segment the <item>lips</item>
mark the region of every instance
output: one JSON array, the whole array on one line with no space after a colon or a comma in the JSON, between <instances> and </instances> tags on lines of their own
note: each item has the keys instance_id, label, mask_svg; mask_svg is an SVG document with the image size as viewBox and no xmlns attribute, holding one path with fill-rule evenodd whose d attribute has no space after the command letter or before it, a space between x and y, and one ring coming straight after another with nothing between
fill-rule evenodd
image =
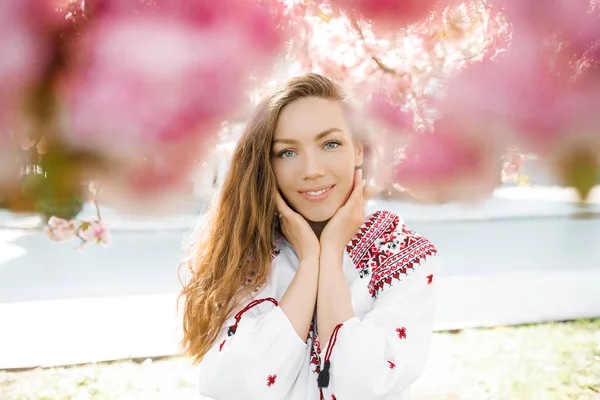
<instances>
[{"instance_id":1,"label":"lips","mask_svg":"<svg viewBox=\"0 0 600 400\"><path fill-rule=\"evenodd\" d=\"M311 187L298 192L305 198L310 201L322 201L326 199L331 193L335 185L322 185L324 186Z\"/></svg>"}]
</instances>

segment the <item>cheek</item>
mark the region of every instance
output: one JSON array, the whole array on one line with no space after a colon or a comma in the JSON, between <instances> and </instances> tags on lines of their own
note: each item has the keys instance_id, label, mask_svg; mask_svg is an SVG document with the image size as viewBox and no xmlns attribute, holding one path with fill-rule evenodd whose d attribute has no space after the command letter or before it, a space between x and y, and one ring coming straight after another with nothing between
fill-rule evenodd
<instances>
[{"instance_id":1,"label":"cheek","mask_svg":"<svg viewBox=\"0 0 600 400\"><path fill-rule=\"evenodd\" d=\"M328 160L329 170L333 172L345 187L353 185L355 166L353 154L349 152L341 153L336 157L330 157Z\"/></svg>"},{"instance_id":2,"label":"cheek","mask_svg":"<svg viewBox=\"0 0 600 400\"><path fill-rule=\"evenodd\" d=\"M292 177L294 176L294 172L293 165L288 162L283 162L280 160L275 160L272 164L275 177L278 188L280 188L283 192L292 182Z\"/></svg>"}]
</instances>

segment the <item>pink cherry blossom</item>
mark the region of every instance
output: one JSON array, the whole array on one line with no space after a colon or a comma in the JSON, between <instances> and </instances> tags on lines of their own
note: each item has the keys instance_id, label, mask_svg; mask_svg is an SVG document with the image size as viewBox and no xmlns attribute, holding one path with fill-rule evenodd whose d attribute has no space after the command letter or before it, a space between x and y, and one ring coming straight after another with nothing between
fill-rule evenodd
<instances>
[{"instance_id":1,"label":"pink cherry blossom","mask_svg":"<svg viewBox=\"0 0 600 400\"><path fill-rule=\"evenodd\" d=\"M506 156L502 166L502 182L511 182L516 181L519 176L519 173L524 163L526 155L514 152L511 152Z\"/></svg>"},{"instance_id":2,"label":"pink cherry blossom","mask_svg":"<svg viewBox=\"0 0 600 400\"><path fill-rule=\"evenodd\" d=\"M105 171L94 171L94 176L103 183L103 188L98 198L101 203L132 213L150 213L158 211L165 212L177 206L178 202L189 195L191 181L190 177L197 172L198 164L196 160L202 152L199 143L189 140L176 143L166 143L145 152L145 157L133 159L126 167L119 170L109 169Z\"/></svg>"},{"instance_id":3,"label":"pink cherry blossom","mask_svg":"<svg viewBox=\"0 0 600 400\"><path fill-rule=\"evenodd\" d=\"M558 33L566 40L568 45L582 53L590 44L599 39L600 27L600 12L591 0L550 0L541 2L536 0L492 0L491 3L502 8L503 12L507 14L514 26L514 41L532 41L541 42Z\"/></svg>"},{"instance_id":4,"label":"pink cherry blossom","mask_svg":"<svg viewBox=\"0 0 600 400\"><path fill-rule=\"evenodd\" d=\"M2 29L0 40L0 89L0 131L6 130L8 125L12 123L20 109L24 100L25 90L29 89L42 72L50 56L49 37L52 27L56 26L57 19L51 8L51 2L46 0L24 0L20 1L0 1L0 25Z\"/></svg>"},{"instance_id":5,"label":"pink cherry blossom","mask_svg":"<svg viewBox=\"0 0 600 400\"><path fill-rule=\"evenodd\" d=\"M392 180L402 175L390 173L410 133L431 131L435 112L427 102L439 95L442 78L482 56L492 46L506 45L496 37L505 35L505 23L491 11L478 3L457 5L452 2L366 2L349 0L331 2L335 12L322 14L305 8L302 18L304 29L292 46L291 57L303 68L321 72L338 79L360 100L370 100L367 106L371 119L380 123L371 146L367 149L380 162L368 171L370 185L376 190L389 188ZM496 170L487 174L496 184L500 176L500 165ZM429 182L402 182L421 189ZM366 19L353 13L336 12L338 7L346 11L353 8ZM372 13L359 11L360 7L373 7ZM404 8L407 12L403 15L389 11ZM494 151L500 164L501 152L494 145ZM435 17L426 18L436 8ZM456 173L453 179L458 180L461 176ZM408 12L414 6L415 15Z\"/></svg>"},{"instance_id":6,"label":"pink cherry blossom","mask_svg":"<svg viewBox=\"0 0 600 400\"><path fill-rule=\"evenodd\" d=\"M400 1L396 0L333 0L332 3L344 9L354 10L359 14L380 23L384 22L392 24L403 25L417 22L427 17L432 10L441 2L437 0L404 0Z\"/></svg>"},{"instance_id":7,"label":"pink cherry blossom","mask_svg":"<svg viewBox=\"0 0 600 400\"><path fill-rule=\"evenodd\" d=\"M338 79L359 99L367 99L379 93L383 95L389 103L415 115L415 127L421 130L427 129L430 121L423 115L428 97L436 95L442 77L467 64L467 60L477 59L492 45L505 44L496 37L503 36L506 23L494 17L494 13L478 4L452 6L437 14L436 18L424 20L412 25L397 23L393 29L384 29L375 22L371 23L343 13L326 18L305 8L305 14L302 18L304 30L298 34L298 40L293 42L289 56L300 69L317 71Z\"/></svg>"},{"instance_id":8,"label":"pink cherry blossom","mask_svg":"<svg viewBox=\"0 0 600 400\"><path fill-rule=\"evenodd\" d=\"M53 216L49 220L47 225L44 230L46 234L51 240L60 242L61 241L65 241L73 239L75 237L77 226L77 222L74 220L67 220Z\"/></svg>"},{"instance_id":9,"label":"pink cherry blossom","mask_svg":"<svg viewBox=\"0 0 600 400\"><path fill-rule=\"evenodd\" d=\"M31 122L29 118L24 116L24 106L32 89L40 78L51 57L51 35L55 30L59 23L58 15L52 11L52 0L21 0L19 1L4 1L0 2L0 78L0 189L12 188L17 182L21 166L17 161L20 139L26 139L21 130L17 129L27 125Z\"/></svg>"},{"instance_id":10,"label":"pink cherry blossom","mask_svg":"<svg viewBox=\"0 0 600 400\"><path fill-rule=\"evenodd\" d=\"M223 2L215 0L191 1L178 0L161 3L157 8L147 7L134 12L117 0L106 0L98 10L90 29L80 42L72 74L61 81L60 90L65 102L64 122L67 128L66 137L71 147L88 149L110 159L114 165L120 165L119 171L102 171L92 179L113 180L138 200L149 198L158 187L162 191L179 187L191 171L200 148L216 135L223 119L235 112L244 101L249 76L271 66L274 56L283 44L282 31L276 27L268 10L253 1L239 0Z\"/></svg>"},{"instance_id":11,"label":"pink cherry blossom","mask_svg":"<svg viewBox=\"0 0 600 400\"><path fill-rule=\"evenodd\" d=\"M107 225L104 221L97 218L86 218L81 220L79 227L77 229L77 236L85 242L101 244L105 245L110 244L111 240L111 236Z\"/></svg>"},{"instance_id":12,"label":"pink cherry blossom","mask_svg":"<svg viewBox=\"0 0 600 400\"><path fill-rule=\"evenodd\" d=\"M127 13L117 8L118 12L107 12L99 17L83 46L78 72L64 85L72 131L72 142L79 144L110 146L111 149L125 151L137 145L178 140L191 136L208 133L198 128L205 124L212 124L235 109L243 99L243 81L250 69L264 62L268 63L273 52L278 50L280 36L270 20L267 10L260 10L251 2L237 1L220 4L209 0L201 2L174 1L164 5L159 13L149 12Z\"/></svg>"},{"instance_id":13,"label":"pink cherry blossom","mask_svg":"<svg viewBox=\"0 0 600 400\"><path fill-rule=\"evenodd\" d=\"M405 150L404 157L397 165L394 171L394 178L395 182L412 193L415 197L434 202L475 201L489 196L495 187L500 184L501 160L501 153L481 137L471 137L453 129L451 125L440 122L435 133L415 134L412 142Z\"/></svg>"},{"instance_id":14,"label":"pink cherry blossom","mask_svg":"<svg viewBox=\"0 0 600 400\"><path fill-rule=\"evenodd\" d=\"M448 81L447 95L438 106L444 118L451 121L454 127L473 138L480 136L491 146L499 149L517 147L526 152L533 152L550 163L552 170L563 183L569 183L571 173L594 174L596 168L590 161L578 170L572 168L581 153L591 160L600 156L600 117L597 111L600 107L600 81L592 68L586 71L577 70L571 60L579 55L566 43L563 47L542 46L541 42L533 40L512 43L510 49L496 62L485 62L468 69ZM583 197L589 190L580 186L580 193ZM581 172L583 167L588 172Z\"/></svg>"},{"instance_id":15,"label":"pink cherry blossom","mask_svg":"<svg viewBox=\"0 0 600 400\"><path fill-rule=\"evenodd\" d=\"M404 130L409 132L414 130L414 121L412 113L409 112L391 104L382 94L375 94L369 104L371 113L371 114L387 124L397 129Z\"/></svg>"},{"instance_id":16,"label":"pink cherry blossom","mask_svg":"<svg viewBox=\"0 0 600 400\"><path fill-rule=\"evenodd\" d=\"M87 243L92 243L108 245L111 241L111 236L107 224L102 220L96 217L90 218L84 218L80 220L67 220L53 216L49 220L47 225L44 230L47 236L54 241L66 241L71 240L77 237L81 240L80 249Z\"/></svg>"},{"instance_id":17,"label":"pink cherry blossom","mask_svg":"<svg viewBox=\"0 0 600 400\"><path fill-rule=\"evenodd\" d=\"M475 133L485 131L486 140L495 142L508 148L518 144L526 150L547 156L563 146L566 141L571 141L575 138L591 140L593 136L599 137L597 127L600 122L597 111L600 104L600 82L587 81L583 84L573 83L568 76L560 76L550 69L549 62L541 52L534 52L535 47L530 46L528 51L522 50L526 46L514 45L515 49L497 63L491 62L483 63L468 69L449 81L447 95L439 105L443 115L461 125L465 130Z\"/></svg>"}]
</instances>

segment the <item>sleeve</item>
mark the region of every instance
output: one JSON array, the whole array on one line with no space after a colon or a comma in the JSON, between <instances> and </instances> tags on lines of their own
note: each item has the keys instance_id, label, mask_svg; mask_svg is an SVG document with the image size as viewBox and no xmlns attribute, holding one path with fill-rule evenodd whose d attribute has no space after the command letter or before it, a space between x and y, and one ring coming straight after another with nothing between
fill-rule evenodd
<instances>
[{"instance_id":1,"label":"sleeve","mask_svg":"<svg viewBox=\"0 0 600 400\"><path fill-rule=\"evenodd\" d=\"M408 388L423 372L428 355L433 328L433 319L436 300L436 275L441 265L437 251L429 241L399 225L399 229L394 228L395 238L402 238L399 244L381 250L385 255L379 258L384 260L372 268L369 288L375 299L373 307L362 319L354 317L339 325L325 347L325 361L329 357L330 384L324 390L327 398L393 399Z\"/></svg>"},{"instance_id":2,"label":"sleeve","mask_svg":"<svg viewBox=\"0 0 600 400\"><path fill-rule=\"evenodd\" d=\"M279 400L285 397L297 379L309 346L300 339L289 320L274 298L257 298L247 304L232 318L227 321L214 345L205 356L199 366L200 383L199 387L202 398L221 400L257 399L264 400L275 399Z\"/></svg>"}]
</instances>

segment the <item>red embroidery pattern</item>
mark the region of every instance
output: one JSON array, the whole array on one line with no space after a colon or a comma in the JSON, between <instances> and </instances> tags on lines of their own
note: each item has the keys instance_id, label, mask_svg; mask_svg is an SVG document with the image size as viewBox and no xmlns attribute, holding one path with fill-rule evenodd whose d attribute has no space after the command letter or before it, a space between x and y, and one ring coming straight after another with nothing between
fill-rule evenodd
<instances>
[{"instance_id":1,"label":"red embroidery pattern","mask_svg":"<svg viewBox=\"0 0 600 400\"><path fill-rule=\"evenodd\" d=\"M432 284L433 279L434 275L432 274L428 275L427 278L428 282L427 282L429 285Z\"/></svg>"},{"instance_id":2,"label":"red embroidery pattern","mask_svg":"<svg viewBox=\"0 0 600 400\"><path fill-rule=\"evenodd\" d=\"M388 360L389 366L390 369L394 369L396 366L394 363Z\"/></svg>"},{"instance_id":3,"label":"red embroidery pattern","mask_svg":"<svg viewBox=\"0 0 600 400\"><path fill-rule=\"evenodd\" d=\"M373 265L374 255L378 253L379 246L375 244L376 240L386 235L393 233L393 230L388 230L391 225L395 226L394 221L398 219L396 215L388 211L379 211L372 214L363 224L359 229L351 241L346 245L346 250L359 272L360 278L368 276Z\"/></svg>"},{"instance_id":4,"label":"red embroidery pattern","mask_svg":"<svg viewBox=\"0 0 600 400\"><path fill-rule=\"evenodd\" d=\"M372 251L373 265L371 272L371 279L368 285L369 291L372 297L376 297L384 288L392 286L393 282L401 281L410 274L424 261L429 257L437 254L437 249L425 238L411 231L404 226L398 226L400 219L396 216L393 221L390 231L383 234L379 243L376 242Z\"/></svg>"},{"instance_id":5,"label":"red embroidery pattern","mask_svg":"<svg viewBox=\"0 0 600 400\"><path fill-rule=\"evenodd\" d=\"M312 321L309 329L307 341L312 340L312 343L310 359L310 363L312 366L312 372L317 374L321 372L319 355L321 351L319 339L318 334L315 330L314 323L313 325Z\"/></svg>"},{"instance_id":6,"label":"red embroidery pattern","mask_svg":"<svg viewBox=\"0 0 600 400\"><path fill-rule=\"evenodd\" d=\"M221 351L226 341L227 340L222 340L224 341L220 344L219 348L219 352Z\"/></svg>"},{"instance_id":7,"label":"red embroidery pattern","mask_svg":"<svg viewBox=\"0 0 600 400\"><path fill-rule=\"evenodd\" d=\"M335 395L333 393L331 396L331 400L337 400Z\"/></svg>"},{"instance_id":8,"label":"red embroidery pattern","mask_svg":"<svg viewBox=\"0 0 600 400\"><path fill-rule=\"evenodd\" d=\"M398 333L398 337L401 339L405 339L407 338L406 329L407 328L404 327L400 328L396 328L396 332Z\"/></svg>"},{"instance_id":9,"label":"red embroidery pattern","mask_svg":"<svg viewBox=\"0 0 600 400\"><path fill-rule=\"evenodd\" d=\"M400 281L429 256L437 254L435 247L425 238L409 230L400 222L400 218L394 213L387 211L378 211L370 216L359 229L351 241L347 245L346 250L359 272L360 278L371 275L368 287L371 297L376 297L383 288L391 286L394 281Z\"/></svg>"},{"instance_id":10,"label":"red embroidery pattern","mask_svg":"<svg viewBox=\"0 0 600 400\"><path fill-rule=\"evenodd\" d=\"M269 375L267 379L267 386L270 387L275 383L277 376L278 375Z\"/></svg>"}]
</instances>

